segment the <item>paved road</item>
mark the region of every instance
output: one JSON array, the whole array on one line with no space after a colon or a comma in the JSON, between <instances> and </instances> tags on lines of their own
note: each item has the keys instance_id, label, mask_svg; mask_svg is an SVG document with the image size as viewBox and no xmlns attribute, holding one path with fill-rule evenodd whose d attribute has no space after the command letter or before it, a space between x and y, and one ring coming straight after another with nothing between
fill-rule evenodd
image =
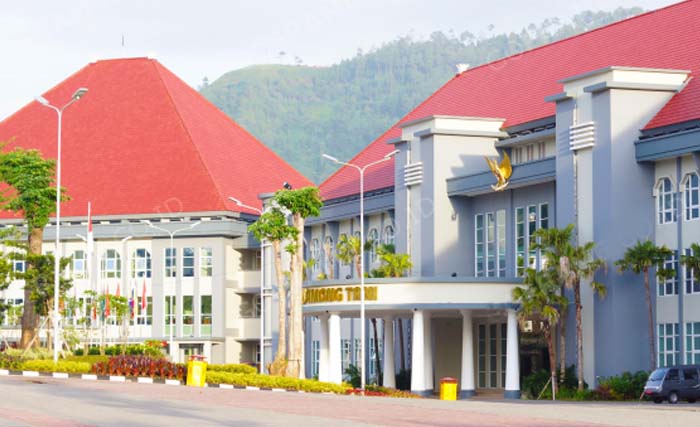
<instances>
[{"instance_id":1,"label":"paved road","mask_svg":"<svg viewBox=\"0 0 700 427\"><path fill-rule=\"evenodd\" d=\"M488 402L476 401L444 402L433 400L419 400L358 397L216 389L196 389L176 386L124 383L93 382L75 379L0 377L0 427L44 426L49 427L88 426L297 426L407 426L569 426L667 426L680 427L700 425L700 404L663 405L643 404L576 404L537 402Z\"/></svg>"}]
</instances>

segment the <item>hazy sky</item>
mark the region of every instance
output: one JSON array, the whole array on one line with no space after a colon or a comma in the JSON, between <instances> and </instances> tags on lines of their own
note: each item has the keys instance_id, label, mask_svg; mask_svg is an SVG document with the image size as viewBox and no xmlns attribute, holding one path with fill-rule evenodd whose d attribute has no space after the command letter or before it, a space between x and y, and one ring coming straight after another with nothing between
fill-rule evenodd
<instances>
[{"instance_id":1,"label":"hazy sky","mask_svg":"<svg viewBox=\"0 0 700 427\"><path fill-rule=\"evenodd\" d=\"M145 1L46 0L27 2L3 2L0 17L0 49L5 58L0 68L0 119L4 118L78 69L96 59L131 56L150 56L156 58L191 85L196 87L206 75L212 81L225 72L251 64L280 62L279 51L286 51L287 63L297 56L309 65L327 65L354 55L358 48L368 50L401 35L411 34L417 38L425 37L435 30L462 32L468 30L478 35L488 35L488 25L493 24L495 33L514 30L550 17L568 18L583 9L611 10L618 6L652 9L674 3L668 0L581 0L577 1L525 0L331 0L321 1L303 0L189 1L177 0Z\"/></svg>"}]
</instances>

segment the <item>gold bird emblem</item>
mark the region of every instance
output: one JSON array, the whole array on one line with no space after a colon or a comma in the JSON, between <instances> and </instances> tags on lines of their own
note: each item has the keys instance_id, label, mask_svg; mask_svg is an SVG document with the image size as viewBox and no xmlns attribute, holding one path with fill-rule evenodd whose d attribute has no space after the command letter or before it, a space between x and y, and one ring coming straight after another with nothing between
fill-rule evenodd
<instances>
[{"instance_id":1,"label":"gold bird emblem","mask_svg":"<svg viewBox=\"0 0 700 427\"><path fill-rule=\"evenodd\" d=\"M507 152L503 152L503 159L499 166L498 159L493 159L485 156L485 159L497 181L496 184L491 186L494 191L503 191L507 186L512 173L512 165Z\"/></svg>"}]
</instances>

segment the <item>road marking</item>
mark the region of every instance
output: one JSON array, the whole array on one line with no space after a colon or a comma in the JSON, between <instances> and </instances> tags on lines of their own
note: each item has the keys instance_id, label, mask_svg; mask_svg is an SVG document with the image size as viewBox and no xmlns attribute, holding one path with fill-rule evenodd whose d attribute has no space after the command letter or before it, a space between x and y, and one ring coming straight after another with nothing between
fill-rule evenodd
<instances>
[{"instance_id":1,"label":"road marking","mask_svg":"<svg viewBox=\"0 0 700 427\"><path fill-rule=\"evenodd\" d=\"M28 377L37 377L39 376L39 372L35 371L22 371L22 375Z\"/></svg>"},{"instance_id":2,"label":"road marking","mask_svg":"<svg viewBox=\"0 0 700 427\"><path fill-rule=\"evenodd\" d=\"M153 382L153 378L145 377L138 377L137 379L137 383L141 383L152 384Z\"/></svg>"}]
</instances>

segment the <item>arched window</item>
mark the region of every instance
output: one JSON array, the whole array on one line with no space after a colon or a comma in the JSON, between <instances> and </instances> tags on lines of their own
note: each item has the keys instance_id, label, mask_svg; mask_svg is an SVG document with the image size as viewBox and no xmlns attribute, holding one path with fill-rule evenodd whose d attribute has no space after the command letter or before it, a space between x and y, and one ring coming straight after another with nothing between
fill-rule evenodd
<instances>
[{"instance_id":1,"label":"arched window","mask_svg":"<svg viewBox=\"0 0 700 427\"><path fill-rule=\"evenodd\" d=\"M144 248L140 248L135 250L132 254L131 261L131 278L151 278L151 255L149 251Z\"/></svg>"},{"instance_id":2,"label":"arched window","mask_svg":"<svg viewBox=\"0 0 700 427\"><path fill-rule=\"evenodd\" d=\"M384 244L389 245L395 245L395 240L394 227L391 225L387 225L384 229L383 242Z\"/></svg>"},{"instance_id":3,"label":"arched window","mask_svg":"<svg viewBox=\"0 0 700 427\"><path fill-rule=\"evenodd\" d=\"M339 236L338 244L339 244L345 240L349 238L348 237L346 233L341 233ZM340 263L343 265L349 265L352 263L350 262L345 262L345 260L340 260Z\"/></svg>"},{"instance_id":4,"label":"arched window","mask_svg":"<svg viewBox=\"0 0 700 427\"><path fill-rule=\"evenodd\" d=\"M314 272L319 270L320 256L320 247L318 239L314 238L311 242L310 251L311 258L309 259L313 260L313 264L312 269Z\"/></svg>"},{"instance_id":5,"label":"arched window","mask_svg":"<svg viewBox=\"0 0 700 427\"><path fill-rule=\"evenodd\" d=\"M669 178L662 178L657 185L658 196L657 197L658 219L659 224L663 224L675 222L676 218L676 199L672 182Z\"/></svg>"},{"instance_id":6,"label":"arched window","mask_svg":"<svg viewBox=\"0 0 700 427\"><path fill-rule=\"evenodd\" d=\"M335 258L334 243L333 238L330 236L326 236L324 243L324 271L330 276L333 269L332 264Z\"/></svg>"},{"instance_id":7,"label":"arched window","mask_svg":"<svg viewBox=\"0 0 700 427\"><path fill-rule=\"evenodd\" d=\"M87 265L87 259L85 251L81 250L77 250L72 253L71 259L71 272L72 278L77 279L82 279L87 278L87 273L86 269Z\"/></svg>"},{"instance_id":8,"label":"arched window","mask_svg":"<svg viewBox=\"0 0 700 427\"><path fill-rule=\"evenodd\" d=\"M377 251L380 243L379 240L379 235L377 229L374 228L369 231L367 241L371 243L371 247L369 253L369 264L376 262L377 258Z\"/></svg>"},{"instance_id":9,"label":"arched window","mask_svg":"<svg viewBox=\"0 0 700 427\"><path fill-rule=\"evenodd\" d=\"M112 249L107 249L103 254L101 258L101 270L102 278L121 278L121 259L119 254L116 250Z\"/></svg>"},{"instance_id":10,"label":"arched window","mask_svg":"<svg viewBox=\"0 0 700 427\"><path fill-rule=\"evenodd\" d=\"M699 196L700 182L696 173L691 173L685 176L684 191L684 203L685 219L686 221L700 218L700 205Z\"/></svg>"}]
</instances>

